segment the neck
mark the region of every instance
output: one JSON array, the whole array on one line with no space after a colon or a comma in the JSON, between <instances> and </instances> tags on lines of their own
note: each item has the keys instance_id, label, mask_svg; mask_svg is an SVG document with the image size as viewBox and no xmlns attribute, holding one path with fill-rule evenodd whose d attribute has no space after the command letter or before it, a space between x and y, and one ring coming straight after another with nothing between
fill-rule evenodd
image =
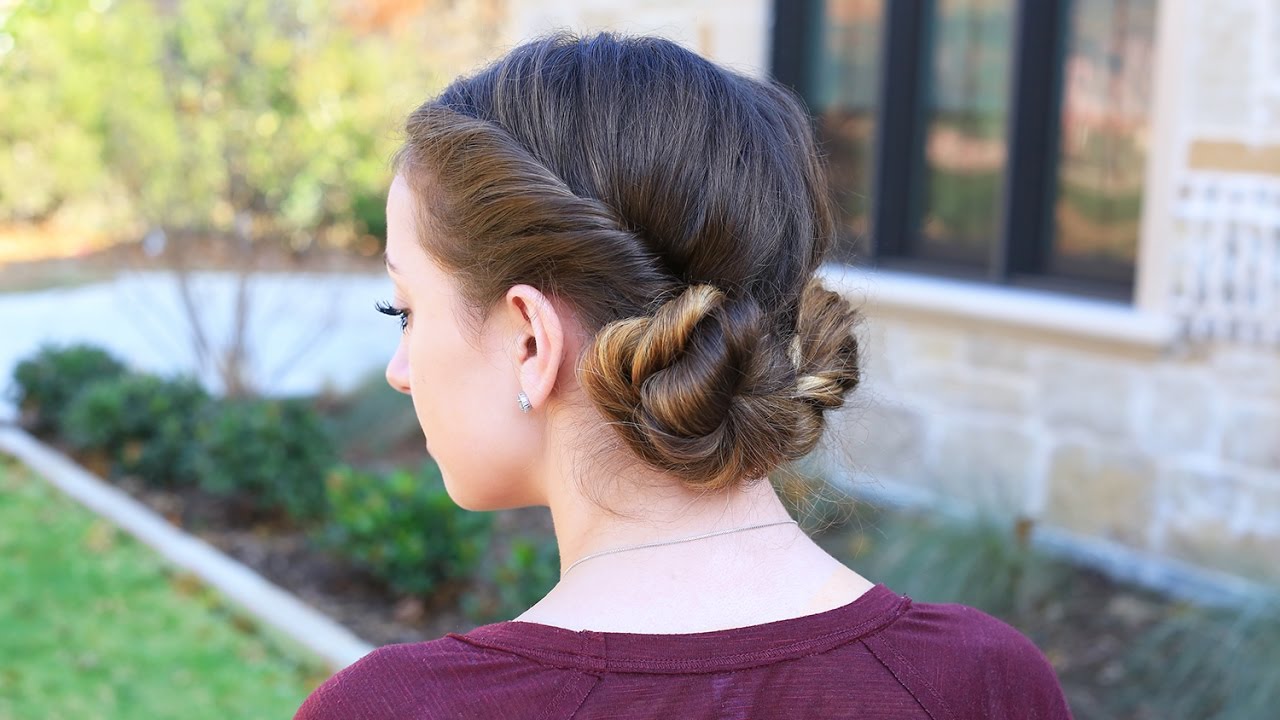
<instances>
[{"instance_id":1,"label":"neck","mask_svg":"<svg viewBox=\"0 0 1280 720\"><path fill-rule=\"evenodd\" d=\"M546 596L518 618L573 628L645 628L647 633L742 625L800 614L836 600L847 602L869 584L829 555L796 525L790 523L594 557L573 568ZM787 509L767 478L754 479L716 493L688 490L677 480L639 464L609 461L628 454L619 437L604 423L573 423L570 412L548 414L558 426L546 438L575 437L575 444L548 442L548 451L531 471L540 499L550 510L563 570L588 555L616 548L680 539L715 531L790 520Z\"/></svg>"},{"instance_id":2,"label":"neck","mask_svg":"<svg viewBox=\"0 0 1280 720\"><path fill-rule=\"evenodd\" d=\"M701 493L685 488L674 478L643 468L634 467L612 474L608 487L601 487L597 502L583 494L581 482L568 473L558 474L548 484L548 501L560 554L562 572L575 562L593 554L625 547L682 539L722 530L730 530L759 524L789 522L790 516L767 478L759 478L717 493ZM702 551L694 545L742 546L756 541L760 537L795 537L795 525L776 526L703 538L675 547L660 546L629 551L626 555L692 556ZM610 561L593 558L574 572L590 564Z\"/></svg>"},{"instance_id":3,"label":"neck","mask_svg":"<svg viewBox=\"0 0 1280 720\"><path fill-rule=\"evenodd\" d=\"M631 490L625 501L613 494L606 506L631 511L639 517L619 517L609 514L575 492L565 490L551 496L550 507L560 550L562 571L580 559L604 550L684 538L713 531L776 522L783 524L712 536L683 543L641 548L590 558L562 576L556 587L516 619L578 630L589 629L624 632L683 633L749 625L821 611L849 603L872 585L829 555L790 520L787 510L767 479L713 495L673 489L669 478L664 485L635 485L625 476L615 486L647 489Z\"/></svg>"}]
</instances>

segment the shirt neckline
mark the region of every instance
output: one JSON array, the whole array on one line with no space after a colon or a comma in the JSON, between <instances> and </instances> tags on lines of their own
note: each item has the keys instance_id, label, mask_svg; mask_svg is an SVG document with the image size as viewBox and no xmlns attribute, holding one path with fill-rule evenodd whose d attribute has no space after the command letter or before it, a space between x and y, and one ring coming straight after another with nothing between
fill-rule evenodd
<instances>
[{"instance_id":1,"label":"shirt neckline","mask_svg":"<svg viewBox=\"0 0 1280 720\"><path fill-rule=\"evenodd\" d=\"M552 666L598 672L687 673L728 671L763 665L825 651L880 630L909 609L911 598L898 595L879 583L848 604L817 613L748 626L691 633L653 634L570 629L533 622L511 620L480 626L464 634L449 633L445 636L476 646L509 652Z\"/></svg>"}]
</instances>

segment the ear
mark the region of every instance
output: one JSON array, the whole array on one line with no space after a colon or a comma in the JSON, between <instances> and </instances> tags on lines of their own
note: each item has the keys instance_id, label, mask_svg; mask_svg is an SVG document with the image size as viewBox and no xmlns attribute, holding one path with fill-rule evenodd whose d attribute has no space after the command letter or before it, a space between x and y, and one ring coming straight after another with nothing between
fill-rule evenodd
<instances>
[{"instance_id":1,"label":"ear","mask_svg":"<svg viewBox=\"0 0 1280 720\"><path fill-rule=\"evenodd\" d=\"M508 350L521 388L525 392L534 408L544 407L553 390L565 356L564 319L545 295L530 285L521 284L511 287L505 296L504 307L514 329L514 336Z\"/></svg>"}]
</instances>

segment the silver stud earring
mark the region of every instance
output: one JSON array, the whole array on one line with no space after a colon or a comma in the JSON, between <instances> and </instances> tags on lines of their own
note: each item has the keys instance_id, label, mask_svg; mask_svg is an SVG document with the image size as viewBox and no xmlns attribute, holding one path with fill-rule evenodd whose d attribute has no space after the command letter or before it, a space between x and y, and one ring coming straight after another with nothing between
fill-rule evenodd
<instances>
[{"instance_id":1,"label":"silver stud earring","mask_svg":"<svg viewBox=\"0 0 1280 720\"><path fill-rule=\"evenodd\" d=\"M517 396L517 400L523 413L527 413L531 411L532 405L526 393L522 391L520 391Z\"/></svg>"}]
</instances>

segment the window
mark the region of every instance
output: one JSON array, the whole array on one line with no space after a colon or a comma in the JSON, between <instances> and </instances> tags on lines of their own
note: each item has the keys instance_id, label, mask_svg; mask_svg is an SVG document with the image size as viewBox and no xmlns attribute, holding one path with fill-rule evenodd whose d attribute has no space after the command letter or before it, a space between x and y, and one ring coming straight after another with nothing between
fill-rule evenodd
<instances>
[{"instance_id":1,"label":"window","mask_svg":"<svg viewBox=\"0 0 1280 720\"><path fill-rule=\"evenodd\" d=\"M776 0L773 72L804 96L815 115L817 131L826 152L842 220L839 259L1020 284L1031 284L1122 297L1132 293L1141 212L1157 0Z\"/></svg>"},{"instance_id":2,"label":"window","mask_svg":"<svg viewBox=\"0 0 1280 720\"><path fill-rule=\"evenodd\" d=\"M829 3L817 48L820 55L814 64L813 107L818 108L817 133L831 160L832 183L842 215L845 234L850 240L845 243L843 257L850 260L867 252L868 248L859 245L858 241L869 237L871 212L870 199L873 183L877 114L879 104L881 37L884 0L834 0Z\"/></svg>"}]
</instances>

